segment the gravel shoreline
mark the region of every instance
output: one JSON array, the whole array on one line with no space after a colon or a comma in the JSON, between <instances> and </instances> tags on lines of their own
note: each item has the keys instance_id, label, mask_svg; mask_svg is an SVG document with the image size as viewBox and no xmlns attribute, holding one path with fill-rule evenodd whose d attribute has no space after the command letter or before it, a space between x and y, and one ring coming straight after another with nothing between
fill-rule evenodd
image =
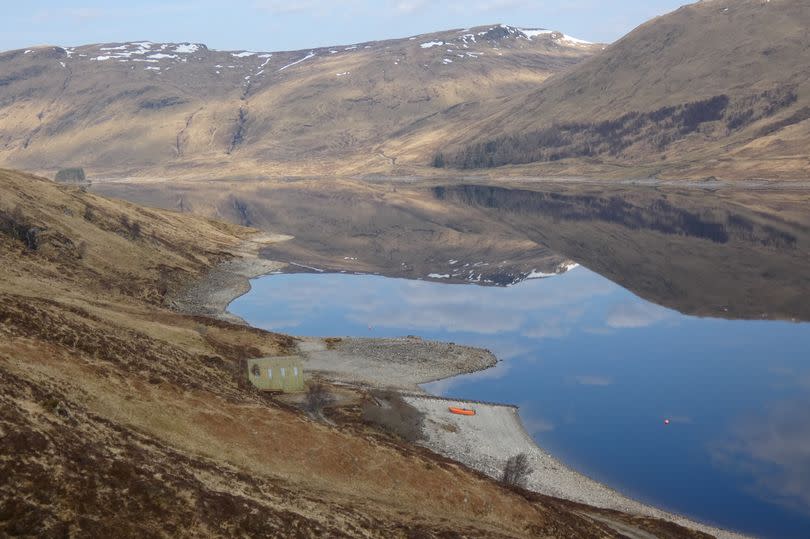
<instances>
[{"instance_id":1,"label":"gravel shoreline","mask_svg":"<svg viewBox=\"0 0 810 539\"><path fill-rule=\"evenodd\" d=\"M228 304L251 290L250 280L257 277L281 270L287 264L261 258L259 254L260 249L268 244L291 239L288 235L262 234L245 241L234 253L234 258L213 268L202 278L176 293L169 301L169 305L176 310L189 314L209 316L228 321L248 325L242 318L227 312Z\"/></svg>"},{"instance_id":2,"label":"gravel shoreline","mask_svg":"<svg viewBox=\"0 0 810 539\"><path fill-rule=\"evenodd\" d=\"M424 446L494 478L499 479L504 459L522 452L528 454L533 471L526 488L539 493L596 507L665 520L724 539L741 539L747 536L696 522L634 500L566 466L539 447L524 428L516 406L446 399L427 395L418 385L491 368L498 361L492 353L486 350L412 337L393 339L335 338L301 338L298 348L307 370L332 381L356 386L393 389L401 392L406 401L425 414ZM206 315L246 325L244 320L228 312L227 307L234 300L251 290L250 279L283 269L287 264L259 258L259 249L268 243L287 240L289 236L263 235L247 240L235 258L212 269L201 279L176 295L170 302L174 309L191 314ZM471 417L448 414L449 406L475 408L476 415Z\"/></svg>"},{"instance_id":3,"label":"gravel shoreline","mask_svg":"<svg viewBox=\"0 0 810 539\"><path fill-rule=\"evenodd\" d=\"M631 499L605 485L571 469L539 447L525 429L515 406L469 402L422 395L403 395L406 401L425 414L424 432L426 439L422 445L446 457L453 459L496 479L500 478L506 458L522 453L528 456L533 473L529 476L526 488L531 491L596 507L665 520L724 539L739 539L746 536L737 533L712 527ZM451 406L475 409L476 416L461 416L448 413Z\"/></svg>"},{"instance_id":4,"label":"gravel shoreline","mask_svg":"<svg viewBox=\"0 0 810 539\"><path fill-rule=\"evenodd\" d=\"M450 343L424 340L418 337L376 339L372 338L304 338L299 344L299 352L303 359L305 367L332 381L362 386L421 393L419 385L490 368L497 363L497 358L487 350Z\"/></svg>"}]
</instances>

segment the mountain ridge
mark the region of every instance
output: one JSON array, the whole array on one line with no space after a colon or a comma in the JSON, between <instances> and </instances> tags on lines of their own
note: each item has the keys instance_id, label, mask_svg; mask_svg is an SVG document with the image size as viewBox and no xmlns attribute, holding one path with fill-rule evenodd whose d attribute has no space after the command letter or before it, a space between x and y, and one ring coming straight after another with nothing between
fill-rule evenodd
<instances>
[{"instance_id":1,"label":"mountain ridge","mask_svg":"<svg viewBox=\"0 0 810 539\"><path fill-rule=\"evenodd\" d=\"M807 61L810 41L805 29L810 22L810 12L799 0L716 0L691 4L645 23L609 47L562 74L481 119L477 129L447 141L442 150L447 165L462 168L484 168L511 165L523 166L524 171L589 174L618 168L620 172L672 178L715 176L734 179L752 177L806 179L808 160L803 148L810 139L810 84Z\"/></svg>"},{"instance_id":2,"label":"mountain ridge","mask_svg":"<svg viewBox=\"0 0 810 539\"><path fill-rule=\"evenodd\" d=\"M601 48L559 32L497 25L425 34L394 40L279 52L219 51L194 43L161 44L149 42L108 43L74 47L44 47L0 53L0 66L8 74L0 83L0 161L22 168L50 173L65 166L85 166L91 173L125 175L150 170L162 175L195 173L203 168L295 173L332 171L338 162L351 171L369 166L385 171L397 164L378 150L379 143L419 122L432 122L438 112L467 103L497 99L521 91L528 91L553 74L572 65Z\"/></svg>"}]
</instances>

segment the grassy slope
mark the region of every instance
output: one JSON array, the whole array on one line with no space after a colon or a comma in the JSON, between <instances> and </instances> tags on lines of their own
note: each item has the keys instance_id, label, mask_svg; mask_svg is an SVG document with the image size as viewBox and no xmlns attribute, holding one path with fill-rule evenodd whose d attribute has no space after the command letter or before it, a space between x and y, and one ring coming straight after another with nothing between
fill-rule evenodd
<instances>
[{"instance_id":1,"label":"grassy slope","mask_svg":"<svg viewBox=\"0 0 810 539\"><path fill-rule=\"evenodd\" d=\"M321 425L243 386L237 365L243 357L284 352L293 344L290 338L212 320L181 315L161 307L162 294L229 256L250 230L184 215L143 209L60 186L29 175L0 170L0 211L41 229L39 248L34 252L6 232L0 234L0 475L0 534L54 537L68 533L90 537L125 536L371 536L602 537L616 535L603 525L577 514L583 510L544 498L530 500L450 463L357 425L342 429ZM679 528L638 520L637 526L664 530L673 537L689 535ZM132 221L140 223L140 236L132 235Z\"/></svg>"},{"instance_id":2,"label":"grassy slope","mask_svg":"<svg viewBox=\"0 0 810 539\"><path fill-rule=\"evenodd\" d=\"M474 126L435 146L453 154L475 143L490 141L500 136L520 136L553 126L582 122L591 123L617 119L628 113L644 113L726 94L732 100L722 121L704 123L699 129L661 148L652 142L666 130L662 121L636 129L642 140L616 154L602 152L591 158L574 158L556 162L531 165L500 171L506 174L547 172L560 174L657 175L668 177L699 177L713 174L719 177L738 178L751 177L806 178L808 162L806 149L810 134L810 123L805 110L810 103L810 81L805 63L810 42L805 30L810 22L810 13L801 0L713 0L692 4L643 25L596 56L547 81L536 91L509 99L503 105L465 119ZM745 100L763 91L795 89L797 101L741 128L728 129L728 119L748 106ZM623 135L612 133L609 138L616 139Z\"/></svg>"}]
</instances>

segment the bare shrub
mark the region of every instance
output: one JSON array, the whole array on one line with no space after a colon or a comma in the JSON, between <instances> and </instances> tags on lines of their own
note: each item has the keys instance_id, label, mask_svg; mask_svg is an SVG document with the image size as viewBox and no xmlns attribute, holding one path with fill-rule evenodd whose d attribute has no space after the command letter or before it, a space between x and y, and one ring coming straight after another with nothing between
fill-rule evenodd
<instances>
[{"instance_id":1,"label":"bare shrub","mask_svg":"<svg viewBox=\"0 0 810 539\"><path fill-rule=\"evenodd\" d=\"M24 215L19 205L10 212L0 211L0 231L25 244L27 248L33 251L37 250L39 246L39 234L42 230L28 222Z\"/></svg>"},{"instance_id":2,"label":"bare shrub","mask_svg":"<svg viewBox=\"0 0 810 539\"><path fill-rule=\"evenodd\" d=\"M528 457L524 452L508 458L504 466L501 482L506 485L524 488L528 477L532 472Z\"/></svg>"},{"instance_id":3,"label":"bare shrub","mask_svg":"<svg viewBox=\"0 0 810 539\"><path fill-rule=\"evenodd\" d=\"M423 428L424 414L409 404L397 393L389 391L375 394L374 399L363 404L361 410L362 417L364 421L388 433L410 442L415 442L424 439Z\"/></svg>"},{"instance_id":4,"label":"bare shrub","mask_svg":"<svg viewBox=\"0 0 810 539\"><path fill-rule=\"evenodd\" d=\"M88 246L87 245L86 241L82 241L78 244L77 249L77 255L79 259L84 259L87 253Z\"/></svg>"},{"instance_id":5,"label":"bare shrub","mask_svg":"<svg viewBox=\"0 0 810 539\"><path fill-rule=\"evenodd\" d=\"M318 381L309 386L305 399L304 406L308 413L314 417L323 417L323 413L324 409L334 403L334 396L329 392L328 388Z\"/></svg>"},{"instance_id":6,"label":"bare shrub","mask_svg":"<svg viewBox=\"0 0 810 539\"><path fill-rule=\"evenodd\" d=\"M343 341L343 339L338 337L329 337L324 339L324 341L328 350L333 350L337 348L339 344Z\"/></svg>"}]
</instances>

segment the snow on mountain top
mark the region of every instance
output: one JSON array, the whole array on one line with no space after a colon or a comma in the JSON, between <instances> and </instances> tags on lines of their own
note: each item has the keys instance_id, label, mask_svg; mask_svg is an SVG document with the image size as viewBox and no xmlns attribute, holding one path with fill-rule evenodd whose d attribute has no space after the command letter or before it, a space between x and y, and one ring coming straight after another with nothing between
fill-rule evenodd
<instances>
[{"instance_id":1,"label":"snow on mountain top","mask_svg":"<svg viewBox=\"0 0 810 539\"><path fill-rule=\"evenodd\" d=\"M200 45L186 43L180 45L175 48L175 53L188 53L188 54L196 52L200 49Z\"/></svg>"},{"instance_id":2,"label":"snow on mountain top","mask_svg":"<svg viewBox=\"0 0 810 539\"><path fill-rule=\"evenodd\" d=\"M594 43L588 41L576 38L572 36L564 35L563 34L562 41L579 45L590 45Z\"/></svg>"},{"instance_id":3,"label":"snow on mountain top","mask_svg":"<svg viewBox=\"0 0 810 539\"><path fill-rule=\"evenodd\" d=\"M534 37L545 35L549 35L553 33L553 30L541 29L521 29L519 30L531 40Z\"/></svg>"}]
</instances>

